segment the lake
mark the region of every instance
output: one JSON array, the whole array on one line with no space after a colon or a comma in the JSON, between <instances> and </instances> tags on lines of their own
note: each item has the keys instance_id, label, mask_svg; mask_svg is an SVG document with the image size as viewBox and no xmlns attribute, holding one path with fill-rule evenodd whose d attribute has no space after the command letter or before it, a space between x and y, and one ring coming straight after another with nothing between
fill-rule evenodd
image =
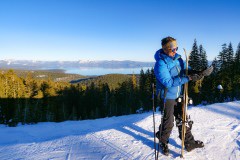
<instances>
[{"instance_id":1,"label":"lake","mask_svg":"<svg viewBox=\"0 0 240 160\"><path fill-rule=\"evenodd\" d=\"M144 73L147 69L150 69L150 71L152 67L133 68L96 68L90 67L88 68L71 68L65 69L65 73L78 74L86 76L96 76L108 74L136 74L140 74L141 69L143 69Z\"/></svg>"}]
</instances>

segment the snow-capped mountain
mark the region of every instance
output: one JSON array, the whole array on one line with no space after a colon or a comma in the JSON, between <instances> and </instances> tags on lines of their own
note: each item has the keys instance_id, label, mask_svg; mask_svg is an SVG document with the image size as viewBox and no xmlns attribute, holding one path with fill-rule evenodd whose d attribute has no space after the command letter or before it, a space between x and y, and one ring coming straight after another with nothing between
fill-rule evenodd
<instances>
[{"instance_id":1,"label":"snow-capped mountain","mask_svg":"<svg viewBox=\"0 0 240 160\"><path fill-rule=\"evenodd\" d=\"M52 68L56 69L63 68L68 68L73 67L71 68L88 67L108 68L132 68L149 67L153 67L154 63L155 62L149 62L131 61L127 60L123 61L111 60L112 61L107 60L99 61L86 60L70 61L46 61L26 60L0 60L0 68L4 68L23 69L30 69L28 68L35 69Z\"/></svg>"}]
</instances>

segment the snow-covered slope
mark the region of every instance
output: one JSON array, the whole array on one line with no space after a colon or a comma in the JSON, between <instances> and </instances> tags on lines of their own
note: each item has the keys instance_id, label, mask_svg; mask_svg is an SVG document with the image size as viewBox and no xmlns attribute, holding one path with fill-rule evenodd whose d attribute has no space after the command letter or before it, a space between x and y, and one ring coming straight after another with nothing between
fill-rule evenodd
<instances>
[{"instance_id":1,"label":"snow-covered slope","mask_svg":"<svg viewBox=\"0 0 240 160\"><path fill-rule=\"evenodd\" d=\"M119 159L123 160L140 159L147 160L154 159L153 130L153 125L152 112L147 113L94 120L76 121L70 121L59 123L40 123L36 125L28 125L11 128L0 125L0 159L3 160L15 159L40 160L48 159L55 160L105 160ZM235 160L240 159L240 101L234 102L222 103L205 106L189 107L189 113L194 122L192 131L196 139L200 139L205 143L205 147L201 149L196 149L189 153L185 151L185 160ZM175 126L170 138L170 156L167 157L160 154L159 159L179 159L181 147L177 129ZM156 113L156 123L159 124L160 120L160 114Z\"/></svg>"}]
</instances>

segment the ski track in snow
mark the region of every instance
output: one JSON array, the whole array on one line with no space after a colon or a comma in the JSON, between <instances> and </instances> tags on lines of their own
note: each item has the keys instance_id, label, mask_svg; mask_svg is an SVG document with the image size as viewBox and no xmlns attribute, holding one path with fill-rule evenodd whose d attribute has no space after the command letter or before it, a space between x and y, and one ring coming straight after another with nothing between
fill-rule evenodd
<instances>
[{"instance_id":1,"label":"ski track in snow","mask_svg":"<svg viewBox=\"0 0 240 160\"><path fill-rule=\"evenodd\" d=\"M147 113L93 120L77 121L68 121L60 123L41 123L34 125L21 125L13 128L0 125L0 160L136 160L149 160L154 159L154 150L153 125L152 112ZM220 103L204 106L189 107L188 112L194 122L192 130L194 136L196 140L201 140L205 143L205 147L200 149L196 149L190 152L184 152L185 160L240 160L240 101L234 101L236 102ZM181 142L178 136L178 129L174 127L171 135L169 144L170 154L168 157L162 155L160 150L159 159L164 160L180 159L181 146ZM160 122L161 115L155 112L156 127L156 131Z\"/></svg>"}]
</instances>

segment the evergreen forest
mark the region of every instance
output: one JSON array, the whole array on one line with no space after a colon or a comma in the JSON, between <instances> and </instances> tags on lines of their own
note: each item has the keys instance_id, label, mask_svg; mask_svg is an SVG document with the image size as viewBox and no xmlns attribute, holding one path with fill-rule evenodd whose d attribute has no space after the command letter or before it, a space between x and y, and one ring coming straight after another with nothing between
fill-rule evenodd
<instances>
[{"instance_id":1,"label":"evergreen forest","mask_svg":"<svg viewBox=\"0 0 240 160\"><path fill-rule=\"evenodd\" d=\"M89 81L75 83L71 83L64 81L54 81L51 79L36 79L30 71L24 78L16 74L13 69L0 73L0 124L4 124L10 126L15 126L20 123L23 124L32 124L40 122L60 122L68 120L77 120L92 119L123 115L134 114L139 108L143 108L144 112L152 109L152 83L156 84L153 68L146 71L141 70L139 74L125 75L118 75L114 74L104 76L96 81L93 79ZM207 53L203 46L197 44L197 40L194 40L190 56L189 63L192 69L201 71L213 64L214 70L211 75L196 82L189 82L189 95L194 101L194 105L203 104L208 104L227 101L240 100L240 42L235 52L231 43L227 44L223 44L221 50L218 55L210 64L207 59ZM218 89L217 85L221 85L223 89ZM159 103L155 98L155 107Z\"/></svg>"}]
</instances>

